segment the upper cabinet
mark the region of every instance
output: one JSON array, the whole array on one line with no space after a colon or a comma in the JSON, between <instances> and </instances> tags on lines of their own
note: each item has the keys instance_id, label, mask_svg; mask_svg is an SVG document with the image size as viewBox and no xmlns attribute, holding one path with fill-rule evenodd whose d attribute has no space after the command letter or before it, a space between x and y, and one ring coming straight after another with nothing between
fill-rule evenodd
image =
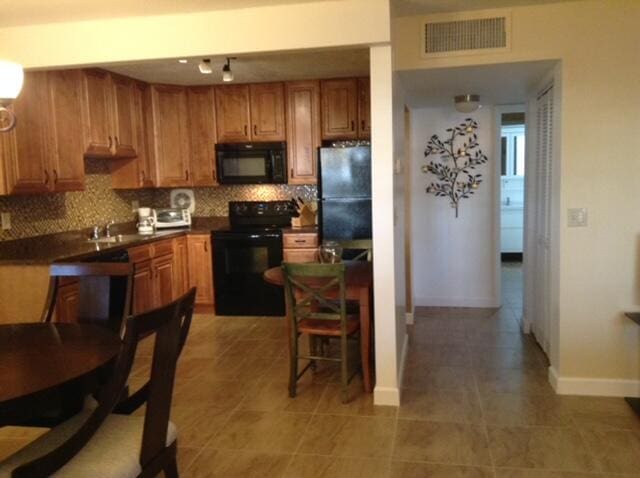
<instances>
[{"instance_id":1,"label":"upper cabinet","mask_svg":"<svg viewBox=\"0 0 640 478\"><path fill-rule=\"evenodd\" d=\"M320 121L321 117L320 110L320 82L316 81L299 81L286 83L287 150L289 171L288 183L293 184L313 184L317 182L317 149L320 145L321 130Z\"/></svg>"},{"instance_id":2,"label":"upper cabinet","mask_svg":"<svg viewBox=\"0 0 640 478\"><path fill-rule=\"evenodd\" d=\"M232 142L267 141L285 141L284 88L283 83L265 83L263 84L241 85L223 85L215 87L215 94L217 133L217 142L223 143Z\"/></svg>"},{"instance_id":3,"label":"upper cabinet","mask_svg":"<svg viewBox=\"0 0 640 478\"><path fill-rule=\"evenodd\" d=\"M77 69L52 72L30 72L26 73L22 92L12 106L19 120L14 130L0 135L0 163L5 179L2 193L7 194L38 193L84 189L84 170L82 136L82 116L81 99L79 94L81 77Z\"/></svg>"},{"instance_id":4,"label":"upper cabinet","mask_svg":"<svg viewBox=\"0 0 640 478\"><path fill-rule=\"evenodd\" d=\"M149 149L156 167L157 187L178 187L191 185L190 156L190 142L188 126L188 105L186 88L180 86L158 85L151 85L151 120L148 125Z\"/></svg>"},{"instance_id":5,"label":"upper cabinet","mask_svg":"<svg viewBox=\"0 0 640 478\"><path fill-rule=\"evenodd\" d=\"M352 79L341 79L325 80L321 82L322 94L322 140L344 140L367 139L370 135L370 113L368 79Z\"/></svg>"},{"instance_id":6,"label":"upper cabinet","mask_svg":"<svg viewBox=\"0 0 640 478\"><path fill-rule=\"evenodd\" d=\"M133 145L134 141L133 88L133 80L101 70L93 69L83 70L84 117L85 121L84 131L85 135L85 155L89 157L100 157L104 158L119 157L135 157L137 153Z\"/></svg>"},{"instance_id":7,"label":"upper cabinet","mask_svg":"<svg viewBox=\"0 0 640 478\"><path fill-rule=\"evenodd\" d=\"M215 156L215 104L213 87L187 87L187 95L189 122L191 181L193 186L212 186L217 184Z\"/></svg>"}]
</instances>

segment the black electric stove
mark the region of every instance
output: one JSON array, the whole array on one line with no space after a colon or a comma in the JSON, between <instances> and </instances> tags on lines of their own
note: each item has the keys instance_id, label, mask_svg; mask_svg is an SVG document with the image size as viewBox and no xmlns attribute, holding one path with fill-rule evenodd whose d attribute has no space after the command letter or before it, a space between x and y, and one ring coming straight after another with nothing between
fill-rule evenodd
<instances>
[{"instance_id":1,"label":"black electric stove","mask_svg":"<svg viewBox=\"0 0 640 478\"><path fill-rule=\"evenodd\" d=\"M280 265L282 261L282 228L290 225L293 209L290 201L229 201L229 229L213 232L214 254L215 303L217 315L281 316L285 314L284 294L282 288L266 283L263 278L263 274L267 269Z\"/></svg>"}]
</instances>

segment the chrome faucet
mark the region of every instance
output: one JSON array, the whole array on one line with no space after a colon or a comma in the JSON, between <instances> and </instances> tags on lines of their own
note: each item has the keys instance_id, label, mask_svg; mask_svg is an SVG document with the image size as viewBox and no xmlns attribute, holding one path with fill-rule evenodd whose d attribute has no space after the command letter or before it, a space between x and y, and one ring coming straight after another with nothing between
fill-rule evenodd
<instances>
[{"instance_id":1,"label":"chrome faucet","mask_svg":"<svg viewBox=\"0 0 640 478\"><path fill-rule=\"evenodd\" d=\"M95 225L97 226L93 226L89 239L92 240L98 240L99 238L100 230L99 226Z\"/></svg>"},{"instance_id":2,"label":"chrome faucet","mask_svg":"<svg viewBox=\"0 0 640 478\"><path fill-rule=\"evenodd\" d=\"M105 232L105 236L106 238L110 238L111 236L110 228L115 222L114 220L110 220L105 226L104 228Z\"/></svg>"}]
</instances>

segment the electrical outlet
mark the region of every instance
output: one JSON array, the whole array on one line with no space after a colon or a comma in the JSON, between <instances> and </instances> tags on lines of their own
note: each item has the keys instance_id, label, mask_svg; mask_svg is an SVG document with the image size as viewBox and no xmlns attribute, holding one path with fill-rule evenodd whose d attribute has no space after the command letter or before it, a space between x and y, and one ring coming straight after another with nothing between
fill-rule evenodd
<instances>
[{"instance_id":1,"label":"electrical outlet","mask_svg":"<svg viewBox=\"0 0 640 478\"><path fill-rule=\"evenodd\" d=\"M140 206L139 205L139 201L137 200L133 200L131 203L131 211L136 213Z\"/></svg>"},{"instance_id":2,"label":"electrical outlet","mask_svg":"<svg viewBox=\"0 0 640 478\"><path fill-rule=\"evenodd\" d=\"M11 229L11 222L10 213L6 212L4 213L0 213L0 217L1 229L3 230L7 230Z\"/></svg>"},{"instance_id":3,"label":"electrical outlet","mask_svg":"<svg viewBox=\"0 0 640 478\"><path fill-rule=\"evenodd\" d=\"M569 227L586 227L588 222L588 214L586 208L568 208L568 217L567 221Z\"/></svg>"}]
</instances>

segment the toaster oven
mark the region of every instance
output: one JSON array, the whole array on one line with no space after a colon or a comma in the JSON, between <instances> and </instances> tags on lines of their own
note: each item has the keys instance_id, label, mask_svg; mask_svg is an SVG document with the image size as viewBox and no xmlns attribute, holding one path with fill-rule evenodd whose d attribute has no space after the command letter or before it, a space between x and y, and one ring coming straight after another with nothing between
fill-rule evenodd
<instances>
[{"instance_id":1,"label":"toaster oven","mask_svg":"<svg viewBox=\"0 0 640 478\"><path fill-rule=\"evenodd\" d=\"M176 208L165 208L161 209L154 209L153 214L154 222L156 229L187 227L191 227L191 215L188 209Z\"/></svg>"}]
</instances>

